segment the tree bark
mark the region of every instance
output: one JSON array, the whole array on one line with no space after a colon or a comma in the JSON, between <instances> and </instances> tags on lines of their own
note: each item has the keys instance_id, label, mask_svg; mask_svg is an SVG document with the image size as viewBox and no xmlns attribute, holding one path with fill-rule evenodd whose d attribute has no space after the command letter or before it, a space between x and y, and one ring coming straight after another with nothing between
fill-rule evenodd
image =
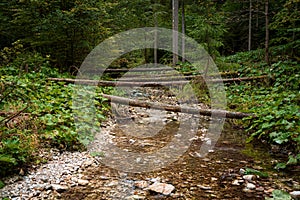
<instances>
[{"instance_id":1,"label":"tree bark","mask_svg":"<svg viewBox=\"0 0 300 200\"><path fill-rule=\"evenodd\" d=\"M250 0L249 11L249 24L248 39L248 51L252 50L251 49L251 43L252 37L251 39L252 31L252 0Z\"/></svg>"},{"instance_id":2,"label":"tree bark","mask_svg":"<svg viewBox=\"0 0 300 200\"><path fill-rule=\"evenodd\" d=\"M101 69L103 68L95 69L90 69L90 70L86 72L81 72L84 73L97 73L102 72L100 73L107 72L129 72L127 71L134 72L143 72L160 71L169 71L174 70L173 68L169 67L159 67L157 68L151 67L149 68L131 68L133 69L127 68L123 68L111 69L113 68L107 69Z\"/></svg>"},{"instance_id":3,"label":"tree bark","mask_svg":"<svg viewBox=\"0 0 300 200\"><path fill-rule=\"evenodd\" d=\"M107 81L80 79L58 78L48 78L47 80L51 81L62 82L71 83L75 83L84 85L103 86L108 86L129 87L155 87L166 86L183 85L191 83L192 82L181 78L180 80L174 81L167 79L167 81L161 81L153 82L157 79L152 78L151 81L147 82L147 79L140 81L142 80L133 80L137 82L135 82L129 81L131 80L121 81ZM266 78L269 76L258 76L256 77L243 77L239 78L221 79L207 79L206 82L209 83L225 83L238 82L255 80L260 79ZM197 77L202 78L202 75Z\"/></svg>"},{"instance_id":4,"label":"tree bark","mask_svg":"<svg viewBox=\"0 0 300 200\"><path fill-rule=\"evenodd\" d=\"M266 25L265 30L265 61L269 66L269 26L268 28L269 24L269 0L266 0L265 5L265 27Z\"/></svg>"},{"instance_id":5,"label":"tree bark","mask_svg":"<svg viewBox=\"0 0 300 200\"><path fill-rule=\"evenodd\" d=\"M181 0L182 12L182 16L181 14L182 20L181 19L182 23L182 36L183 34L182 41L182 53L181 51L182 57L182 62L185 62L185 7L184 0Z\"/></svg>"},{"instance_id":6,"label":"tree bark","mask_svg":"<svg viewBox=\"0 0 300 200\"><path fill-rule=\"evenodd\" d=\"M200 109L189 107L174 105L168 105L164 104L147 102L143 101L130 99L122 97L113 96L104 94L102 94L103 97L108 99L111 102L130 106L148 108L154 109L161 110L176 112L191 114L197 114L207 116L212 116L222 118L228 118L241 119L245 117L254 116L253 114L237 112L232 112L224 110L206 109Z\"/></svg>"},{"instance_id":7,"label":"tree bark","mask_svg":"<svg viewBox=\"0 0 300 200\"><path fill-rule=\"evenodd\" d=\"M190 76L179 76L161 77L148 77L150 78L144 77L135 77L123 79L118 80L118 81L125 82L150 82L157 81L155 82L162 81L182 81L195 79L199 78L203 78L203 76L201 75L192 75ZM208 79L205 81L209 82L218 83L222 82L225 83L235 82L248 81L266 78L269 76L263 75L265 76L249 77L240 77L236 78L220 79Z\"/></svg>"},{"instance_id":8,"label":"tree bark","mask_svg":"<svg viewBox=\"0 0 300 200\"><path fill-rule=\"evenodd\" d=\"M179 22L178 18L179 4L179 0L172 0L172 20L173 38L173 66L175 66L178 61L178 22Z\"/></svg>"}]
</instances>

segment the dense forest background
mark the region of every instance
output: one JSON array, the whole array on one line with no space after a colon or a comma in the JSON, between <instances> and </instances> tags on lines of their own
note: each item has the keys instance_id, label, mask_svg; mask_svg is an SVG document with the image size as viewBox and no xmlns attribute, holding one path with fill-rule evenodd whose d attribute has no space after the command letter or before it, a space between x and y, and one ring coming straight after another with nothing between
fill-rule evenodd
<instances>
[{"instance_id":1,"label":"dense forest background","mask_svg":"<svg viewBox=\"0 0 300 200\"><path fill-rule=\"evenodd\" d=\"M49 77L66 78L73 78L85 58L93 48L109 37L117 33L139 27L156 27L174 28L174 13L178 21L178 30L193 38L206 49L215 61L221 73L241 77L266 77L257 81L226 85L228 106L227 110L252 113L256 116L232 123L242 124L249 137L248 141L259 140L271 146L280 146L279 151L285 154L284 162L275 163L276 167L281 169L300 162L300 116L299 71L300 21L299 0L158 0L1 0L0 6L0 177L31 162L44 163L36 154L38 148L48 146L59 148L65 150L80 150L72 109L72 85L59 82L49 81ZM134 67L134 63L143 64L154 54L151 50L126 55L118 61L116 67ZM87 123L102 123L110 109L105 98L98 96L95 102L97 109L97 119L87 119ZM159 52L160 63L172 65L172 56L165 52ZM177 62L177 69L182 72L193 71L189 63ZM208 92L196 91L203 103L208 103ZM98 87L99 93L111 93L111 88ZM174 11L174 3L178 4L178 13Z\"/></svg>"},{"instance_id":2,"label":"dense forest background","mask_svg":"<svg viewBox=\"0 0 300 200\"><path fill-rule=\"evenodd\" d=\"M172 28L172 1L166 0L133 0L129 1L123 0L119 1L85 0L72 1L64 0L42 0L38 1L32 0L5 0L1 2L0 19L0 50L17 43L22 44L26 54L39 54L44 57L48 56L54 66L67 70L72 66L79 66L88 53L98 44L110 36L120 32L134 28L150 26L156 26L168 28ZM282 56L299 60L299 19L298 0L257 0L239 1L235 0L203 1L188 0L180 2L179 15L184 12L185 25L184 30L186 35L193 38L207 49L212 56L229 55L248 50L264 49L268 41L270 47L277 47L270 50L271 56ZM2 57L2 61L6 62L14 57L10 56L8 58ZM266 39L266 33L270 36Z\"/></svg>"}]
</instances>

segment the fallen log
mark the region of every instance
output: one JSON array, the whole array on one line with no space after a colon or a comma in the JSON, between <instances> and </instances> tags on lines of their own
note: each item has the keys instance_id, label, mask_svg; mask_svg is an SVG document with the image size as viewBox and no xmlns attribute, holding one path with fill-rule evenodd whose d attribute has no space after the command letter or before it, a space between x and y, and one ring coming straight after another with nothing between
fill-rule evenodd
<instances>
[{"instance_id":1,"label":"fallen log","mask_svg":"<svg viewBox=\"0 0 300 200\"><path fill-rule=\"evenodd\" d=\"M115 72L119 72L117 73L124 72L129 72L127 71L134 72L144 72L161 71L169 71L174 70L173 68L169 67L151 67L147 68L101 68L89 69L81 71L78 72L85 73L97 73L102 72L100 73L107 72L111 73Z\"/></svg>"},{"instance_id":2,"label":"fallen log","mask_svg":"<svg viewBox=\"0 0 300 200\"><path fill-rule=\"evenodd\" d=\"M180 85L184 85L189 83L189 81L175 81L155 82L124 82L118 81L120 82L114 81L103 81L93 80L79 79L59 78L49 78L46 80L61 82L72 83L76 83L84 85L101 86L110 86L129 87L154 87L167 86Z\"/></svg>"},{"instance_id":3,"label":"fallen log","mask_svg":"<svg viewBox=\"0 0 300 200\"><path fill-rule=\"evenodd\" d=\"M57 78L48 78L47 80L60 82L73 83L77 82L76 83L84 85L103 86L109 86L130 87L154 87L165 86L184 85L190 83L190 81L185 80L181 78L182 79L172 79L174 80L164 79L159 78L157 79L154 78L150 79L143 79L136 81L138 82L133 82L128 79L127 78L124 82L122 79L119 81L104 81L81 79L58 78ZM204 80L208 83L228 83L235 82L250 81L265 78L269 76L264 75L266 76L248 77L235 78L225 79L210 79ZM195 76L192 78L202 78L202 76ZM157 80L169 80L167 81L155 81Z\"/></svg>"},{"instance_id":4,"label":"fallen log","mask_svg":"<svg viewBox=\"0 0 300 200\"><path fill-rule=\"evenodd\" d=\"M265 75L261 75L263 76L249 77L244 77L236 78L220 79L214 79L208 80L209 82L214 83L222 83L220 82L227 83L236 82L249 81L261 79L267 78L269 76Z\"/></svg>"},{"instance_id":5,"label":"fallen log","mask_svg":"<svg viewBox=\"0 0 300 200\"><path fill-rule=\"evenodd\" d=\"M232 112L224 110L208 109L199 109L190 107L174 105L170 105L158 103L147 102L139 100L130 99L122 97L112 96L113 95L102 94L103 97L107 99L111 102L120 104L125 105L136 107L150 108L153 109L169 111L176 112L191 114L198 114L206 116L212 116L222 118L241 119L245 117L254 116L253 114L237 112Z\"/></svg>"}]
</instances>

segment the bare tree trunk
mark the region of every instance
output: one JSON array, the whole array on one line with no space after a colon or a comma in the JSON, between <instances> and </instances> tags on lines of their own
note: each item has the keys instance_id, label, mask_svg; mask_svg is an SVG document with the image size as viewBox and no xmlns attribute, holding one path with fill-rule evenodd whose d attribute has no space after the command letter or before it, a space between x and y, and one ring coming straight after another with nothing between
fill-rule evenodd
<instances>
[{"instance_id":1,"label":"bare tree trunk","mask_svg":"<svg viewBox=\"0 0 300 200\"><path fill-rule=\"evenodd\" d=\"M153 103L139 100L129 99L127 98L114 96L110 95L102 94L103 97L108 99L111 102L125 105L137 107L141 107L153 109L169 111L173 112L177 112L191 114L197 114L201 115L208 116L214 115L216 117L227 118L242 119L242 118L251 116L255 117L254 115L249 113L233 112L228 111L224 110L208 109L201 109L195 108L176 105L170 105L158 103Z\"/></svg>"},{"instance_id":2,"label":"bare tree trunk","mask_svg":"<svg viewBox=\"0 0 300 200\"><path fill-rule=\"evenodd\" d=\"M269 24L269 16L268 18L269 12L269 0L266 0L265 5L265 24L266 28L265 33L265 61L268 65L269 63L269 26L268 28Z\"/></svg>"},{"instance_id":3,"label":"bare tree trunk","mask_svg":"<svg viewBox=\"0 0 300 200\"><path fill-rule=\"evenodd\" d=\"M172 0L172 11L173 19L172 23L173 33L173 66L175 66L178 61L178 21L179 23L178 17L179 3L178 1L180 0Z\"/></svg>"},{"instance_id":4,"label":"bare tree trunk","mask_svg":"<svg viewBox=\"0 0 300 200\"><path fill-rule=\"evenodd\" d=\"M182 41L182 62L185 62L185 10L184 5L185 7L184 0L181 0L182 10L182 36L183 34Z\"/></svg>"},{"instance_id":5,"label":"bare tree trunk","mask_svg":"<svg viewBox=\"0 0 300 200\"><path fill-rule=\"evenodd\" d=\"M156 68L157 66L158 61L157 48L157 43L158 39L157 30L155 29L154 38L154 64ZM158 26L158 24L157 19L155 14L155 28L157 28Z\"/></svg>"},{"instance_id":6,"label":"bare tree trunk","mask_svg":"<svg viewBox=\"0 0 300 200\"><path fill-rule=\"evenodd\" d=\"M248 51L252 50L251 49L251 43L252 37L251 39L252 31L252 0L250 0L249 11L249 26L248 41Z\"/></svg>"}]
</instances>

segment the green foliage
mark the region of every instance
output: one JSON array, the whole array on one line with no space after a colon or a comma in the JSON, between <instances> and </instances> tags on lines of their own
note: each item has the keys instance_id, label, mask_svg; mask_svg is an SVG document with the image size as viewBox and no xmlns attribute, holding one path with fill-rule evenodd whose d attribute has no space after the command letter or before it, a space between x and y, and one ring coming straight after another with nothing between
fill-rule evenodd
<instances>
[{"instance_id":1,"label":"green foliage","mask_svg":"<svg viewBox=\"0 0 300 200\"><path fill-rule=\"evenodd\" d=\"M268 176L268 174L264 172L259 171L254 169L248 168L246 168L244 174L247 175L251 175L249 174L254 175L256 175L263 178L267 178Z\"/></svg>"},{"instance_id":2,"label":"green foliage","mask_svg":"<svg viewBox=\"0 0 300 200\"><path fill-rule=\"evenodd\" d=\"M41 0L39 1L12 1L3 5L2 9L6 11L8 16L12 20L8 20L0 17L1 22L0 31L4 30L8 33L5 37L11 41L22 40L31 51L37 51L42 54L51 56L51 61L62 67L68 67L72 65L79 65L94 46L95 46L110 34L109 29L105 27L107 14L105 8L105 4L101 1L88 0L84 1L53 1Z\"/></svg>"},{"instance_id":3,"label":"green foliage","mask_svg":"<svg viewBox=\"0 0 300 200\"><path fill-rule=\"evenodd\" d=\"M280 45L280 52L277 53L280 55L288 55L292 57L296 57L296 58L300 56L299 48L300 46L300 39L299 35L300 31L299 24L300 26L299 0L287 0L283 5L283 6L280 11L276 13L274 17L274 21L270 24L270 28L275 31L276 37L273 37L271 41L274 45Z\"/></svg>"},{"instance_id":4,"label":"green foliage","mask_svg":"<svg viewBox=\"0 0 300 200\"><path fill-rule=\"evenodd\" d=\"M242 83L238 85L231 85L227 87L229 91L228 98L228 104L229 108L245 112L250 112L255 114L255 117L248 117L243 120L250 124L247 130L251 133L248 139L248 143L255 139L259 139L278 146L287 153L290 152L286 163L279 163L276 167L277 169L281 169L287 166L294 165L299 163L299 156L297 153L300 149L300 111L299 74L299 64L295 62L285 61L280 61L273 64L270 67L264 64L256 63L243 68L239 70L241 76L255 76L268 73L270 78L263 81L250 83ZM228 58L231 62L235 59L240 61L242 55L243 62L244 61L253 59L250 53L248 55L251 59L246 57L247 53L244 53Z\"/></svg>"},{"instance_id":5,"label":"green foliage","mask_svg":"<svg viewBox=\"0 0 300 200\"><path fill-rule=\"evenodd\" d=\"M0 189L1 189L5 186L4 182L0 180Z\"/></svg>"},{"instance_id":6,"label":"green foliage","mask_svg":"<svg viewBox=\"0 0 300 200\"><path fill-rule=\"evenodd\" d=\"M266 197L265 200L291 200L292 198L289 193L286 192L281 190L275 190L272 192L272 196L274 197L270 198Z\"/></svg>"},{"instance_id":7,"label":"green foliage","mask_svg":"<svg viewBox=\"0 0 300 200\"><path fill-rule=\"evenodd\" d=\"M186 34L194 39L202 45L213 58L217 58L215 57L220 55L218 50L223 46L223 38L224 34L225 36L226 30L224 26L224 20L222 15L218 11L215 3L211 2L200 2L202 3L197 2L197 6L194 4L187 6L186 25ZM201 6L198 5L201 4Z\"/></svg>"},{"instance_id":8,"label":"green foliage","mask_svg":"<svg viewBox=\"0 0 300 200\"><path fill-rule=\"evenodd\" d=\"M74 85L66 85L60 82L58 83L46 80L47 77L66 77L66 74L59 74L57 70L50 68L46 58L43 58L38 54L24 60L26 65L34 67L39 63L38 71L32 70L27 72L19 69L19 57L15 58L12 62L7 65L0 68L0 89L1 93L0 98L0 111L17 112L25 108L22 112L30 113L25 115L20 114L9 120L12 115L4 116L0 116L0 176L5 175L30 162L36 159L33 155L40 146L47 147L54 147L65 150L79 150L84 148L80 138L80 128L78 132L75 126L74 114L72 106L72 97L74 90ZM101 122L105 118L104 113L109 108L105 103L105 99L100 95L104 90L97 87L98 95L93 99L96 110L96 115L88 118L87 121L95 121L99 127ZM85 126L86 131L90 131L90 126ZM18 56L23 56L23 53Z\"/></svg>"}]
</instances>

